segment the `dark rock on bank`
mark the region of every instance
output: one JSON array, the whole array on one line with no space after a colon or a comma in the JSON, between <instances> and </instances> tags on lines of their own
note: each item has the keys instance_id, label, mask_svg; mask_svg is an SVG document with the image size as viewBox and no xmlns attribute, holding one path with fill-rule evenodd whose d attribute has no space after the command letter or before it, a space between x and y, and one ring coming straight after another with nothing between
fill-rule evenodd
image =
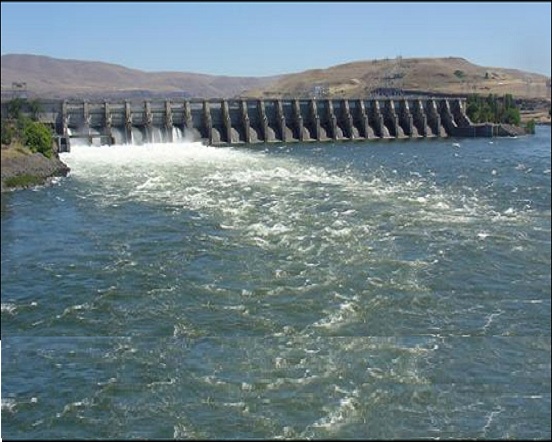
<instances>
[{"instance_id":1,"label":"dark rock on bank","mask_svg":"<svg viewBox=\"0 0 552 442\"><path fill-rule=\"evenodd\" d=\"M24 154L17 152L9 154L2 148L1 173L1 191L4 191L28 187L31 185L43 184L47 184L52 177L67 176L70 170L68 166L63 163L56 154L51 158L46 157L40 153Z\"/></svg>"}]
</instances>

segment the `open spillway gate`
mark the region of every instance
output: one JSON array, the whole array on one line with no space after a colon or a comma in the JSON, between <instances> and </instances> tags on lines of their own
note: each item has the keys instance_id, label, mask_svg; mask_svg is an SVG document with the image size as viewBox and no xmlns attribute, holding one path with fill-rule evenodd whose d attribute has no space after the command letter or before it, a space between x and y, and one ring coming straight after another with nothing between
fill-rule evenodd
<instances>
[{"instance_id":1,"label":"open spillway gate","mask_svg":"<svg viewBox=\"0 0 552 442\"><path fill-rule=\"evenodd\" d=\"M155 142L173 142L181 140L200 141L213 146L265 143L275 143L345 141L355 141L385 139L408 139L459 136L492 136L484 126L472 124L465 112L465 98L382 98L378 99L238 99L164 101L118 102L59 101L42 103L41 121L51 124L57 133L60 151L69 150L72 139L84 139L91 143L98 139L100 144L141 144Z\"/></svg>"}]
</instances>

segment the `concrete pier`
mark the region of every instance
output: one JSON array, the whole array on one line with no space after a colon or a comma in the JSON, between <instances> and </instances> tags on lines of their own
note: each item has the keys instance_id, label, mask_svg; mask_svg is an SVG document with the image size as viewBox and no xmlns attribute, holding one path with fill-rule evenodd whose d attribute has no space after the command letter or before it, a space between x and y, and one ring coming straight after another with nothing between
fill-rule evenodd
<instances>
[{"instance_id":1,"label":"concrete pier","mask_svg":"<svg viewBox=\"0 0 552 442\"><path fill-rule=\"evenodd\" d=\"M248 100L244 99L204 100L170 100L131 102L50 101L42 103L41 121L52 125L58 137L69 147L72 138L84 138L91 142L98 137L105 144L120 143L175 142L182 136L191 141L200 141L212 145L223 145L273 143L358 141L365 140L465 136L488 136L491 131L479 125L473 125L465 113L465 99L453 98L384 98L376 99L304 99ZM2 113L6 111L7 103L2 103Z\"/></svg>"}]
</instances>

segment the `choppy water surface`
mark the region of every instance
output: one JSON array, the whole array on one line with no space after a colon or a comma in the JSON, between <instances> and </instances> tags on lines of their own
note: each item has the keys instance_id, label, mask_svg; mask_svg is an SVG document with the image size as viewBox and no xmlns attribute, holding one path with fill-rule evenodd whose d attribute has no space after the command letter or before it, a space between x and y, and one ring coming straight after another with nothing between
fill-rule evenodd
<instances>
[{"instance_id":1,"label":"choppy water surface","mask_svg":"<svg viewBox=\"0 0 552 442\"><path fill-rule=\"evenodd\" d=\"M551 382L551 232L550 127L539 127L535 136L512 139L476 139L265 146L249 148L215 148L192 144L96 147L76 146L62 158L72 169L71 175L50 187L2 195L2 434L12 438L551 438Z\"/></svg>"}]
</instances>

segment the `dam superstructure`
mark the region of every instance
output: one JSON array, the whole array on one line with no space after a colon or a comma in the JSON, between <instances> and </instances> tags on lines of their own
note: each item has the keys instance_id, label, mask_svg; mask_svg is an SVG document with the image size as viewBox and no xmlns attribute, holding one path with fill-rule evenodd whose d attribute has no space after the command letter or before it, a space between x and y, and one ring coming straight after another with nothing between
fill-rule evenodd
<instances>
[{"instance_id":1,"label":"dam superstructure","mask_svg":"<svg viewBox=\"0 0 552 442\"><path fill-rule=\"evenodd\" d=\"M74 101L41 102L39 120L52 126L58 136L60 151L68 150L72 139L86 139L92 144L96 138L102 144L139 144L155 142L172 142L182 138L192 141L201 141L212 146L269 143L357 141L385 139L410 139L425 138L493 136L492 125L473 125L465 113L465 98L400 98L350 99L235 99L131 101L104 102ZM5 113L5 102L1 112Z\"/></svg>"}]
</instances>

